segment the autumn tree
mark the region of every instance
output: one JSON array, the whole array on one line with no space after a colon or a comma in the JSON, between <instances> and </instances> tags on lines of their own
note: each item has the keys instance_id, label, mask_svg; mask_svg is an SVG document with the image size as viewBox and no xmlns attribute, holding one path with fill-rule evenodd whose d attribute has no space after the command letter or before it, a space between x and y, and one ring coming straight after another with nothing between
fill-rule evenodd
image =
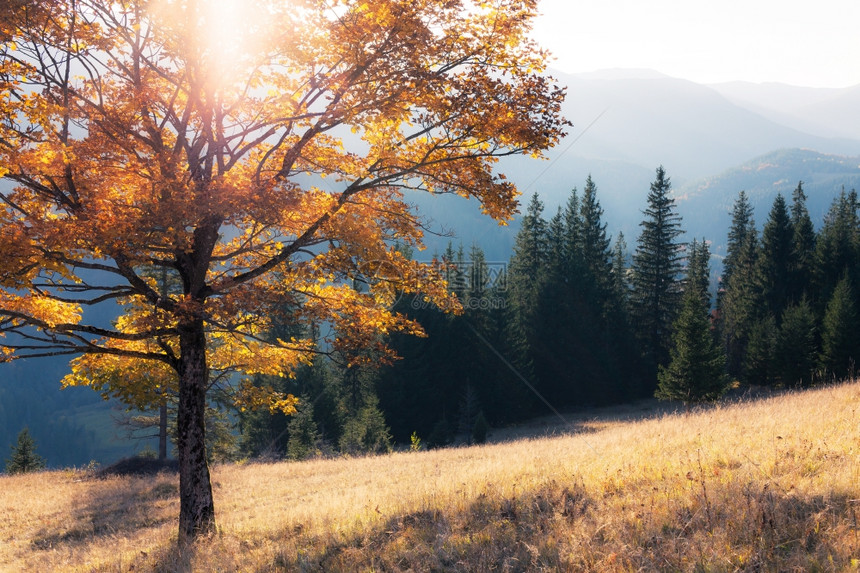
<instances>
[{"instance_id":1,"label":"autumn tree","mask_svg":"<svg viewBox=\"0 0 860 573\"><path fill-rule=\"evenodd\" d=\"M58 355L76 356L71 376L83 382L104 369L151 368L175 372L177 383L177 449L180 472L179 543L215 531L215 514L205 448L204 414L212 373L288 375L320 352L309 338L268 338L271 322L328 324L330 335L323 347L346 356L388 356L379 333L421 331L416 323L390 309L396 293L418 293L441 308L458 308L435 268L405 258L392 243L421 247L422 223L402 195L406 192L450 193L478 199L485 213L503 222L517 209L516 186L494 171L498 157L513 154L539 155L563 136L562 92L544 73L546 54L528 38L537 0L351 0L279 2L268 0L17 0L0 6L0 177L0 322L3 360ZM297 399L251 383L236 386L236 403L292 411ZM130 309L112 324L90 321L86 308L120 304ZM180 290L164 295L145 270L166 268L180 278ZM367 290L353 288L358 274L376 277Z\"/></svg>"}]
</instances>

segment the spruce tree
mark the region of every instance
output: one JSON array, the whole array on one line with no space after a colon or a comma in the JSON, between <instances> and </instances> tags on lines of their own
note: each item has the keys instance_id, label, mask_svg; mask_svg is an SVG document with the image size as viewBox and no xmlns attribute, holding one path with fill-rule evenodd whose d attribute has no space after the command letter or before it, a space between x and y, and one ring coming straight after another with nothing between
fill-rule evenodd
<instances>
[{"instance_id":1,"label":"spruce tree","mask_svg":"<svg viewBox=\"0 0 860 573\"><path fill-rule=\"evenodd\" d=\"M568 259L569 251L564 244L567 234L564 212L560 209L550 221L547 230L547 257L537 294L537 308L531 324L530 351L538 378L540 391L554 404L565 404L580 400L584 381L574 357L578 345L576 337L581 325L576 319L575 309L580 276L571 276L569 270L573 262Z\"/></svg>"},{"instance_id":2,"label":"spruce tree","mask_svg":"<svg viewBox=\"0 0 860 573\"><path fill-rule=\"evenodd\" d=\"M812 281L815 262L815 247L816 237L813 225L806 204L806 195L800 181L792 194L792 203L790 215L790 220L792 233L788 298L790 302L799 302L804 295L811 296Z\"/></svg>"},{"instance_id":3,"label":"spruce tree","mask_svg":"<svg viewBox=\"0 0 860 573\"><path fill-rule=\"evenodd\" d=\"M519 231L516 236L509 268L510 301L515 318L526 331L534 314L537 297L547 261L548 245L547 223L543 218L544 205L535 192L529 203Z\"/></svg>"},{"instance_id":4,"label":"spruce tree","mask_svg":"<svg viewBox=\"0 0 860 573\"><path fill-rule=\"evenodd\" d=\"M302 396L298 405L288 425L289 435L287 446L287 456L294 460L301 460L320 454L319 445L320 436L318 427L313 416L313 404L307 396Z\"/></svg>"},{"instance_id":5,"label":"spruce tree","mask_svg":"<svg viewBox=\"0 0 860 573\"><path fill-rule=\"evenodd\" d=\"M6 460L5 470L7 474L26 473L37 471L45 467L45 462L43 458L36 453L36 444L34 439L30 435L28 428L24 428L18 435L16 444L12 446L11 457Z\"/></svg>"},{"instance_id":6,"label":"spruce tree","mask_svg":"<svg viewBox=\"0 0 860 573\"><path fill-rule=\"evenodd\" d=\"M830 299L837 284L847 273L853 284L860 284L860 216L857 195L855 191L847 192L843 189L839 196L833 201L827 214L816 244L816 259L815 282L819 313Z\"/></svg>"},{"instance_id":7,"label":"spruce tree","mask_svg":"<svg viewBox=\"0 0 860 573\"><path fill-rule=\"evenodd\" d=\"M625 310L627 306L630 286L627 270L627 245L623 233L619 232L613 244L612 259L612 287L615 292L615 296L621 303Z\"/></svg>"},{"instance_id":8,"label":"spruce tree","mask_svg":"<svg viewBox=\"0 0 860 573\"><path fill-rule=\"evenodd\" d=\"M689 246L688 269L686 283L686 288L694 291L699 296L706 311L710 310L710 253L708 245L704 238L700 241L693 239Z\"/></svg>"},{"instance_id":9,"label":"spruce tree","mask_svg":"<svg viewBox=\"0 0 860 573\"><path fill-rule=\"evenodd\" d=\"M563 211L560 207L556 214L550 221L547 228L547 252L545 270L545 279L552 283L566 282L566 270L568 263L568 251L565 246L566 237L567 233ZM554 284L549 287L552 288L559 286Z\"/></svg>"},{"instance_id":10,"label":"spruce tree","mask_svg":"<svg viewBox=\"0 0 860 573\"><path fill-rule=\"evenodd\" d=\"M750 240L750 235L755 235L755 224L753 216L753 208L745 191L741 190L733 206L731 226L728 233L727 252L723 262L723 270L721 281L723 287L728 288L736 268L742 264L743 253Z\"/></svg>"},{"instance_id":11,"label":"spruce tree","mask_svg":"<svg viewBox=\"0 0 860 573\"><path fill-rule=\"evenodd\" d=\"M807 387L812 384L816 363L817 348L816 343L816 323L814 313L804 297L799 303L790 306L784 311L778 335L774 355L775 374L784 386L792 387L797 386Z\"/></svg>"},{"instance_id":12,"label":"spruce tree","mask_svg":"<svg viewBox=\"0 0 860 573\"><path fill-rule=\"evenodd\" d=\"M611 275L611 262L612 252L610 248L610 240L607 236L606 225L602 220L603 210L597 197L597 188L590 174L587 178L580 205L580 213L581 229L580 233L581 255L584 267L599 290L607 289Z\"/></svg>"},{"instance_id":13,"label":"spruce tree","mask_svg":"<svg viewBox=\"0 0 860 573\"><path fill-rule=\"evenodd\" d=\"M773 383L775 378L775 350L777 345L778 331L776 321L772 314L767 314L763 317L752 322L743 363L744 378L747 383L755 385L769 385Z\"/></svg>"},{"instance_id":14,"label":"spruce tree","mask_svg":"<svg viewBox=\"0 0 860 573\"><path fill-rule=\"evenodd\" d=\"M760 293L762 306L777 318L778 323L790 300L790 286L792 263L792 242L793 236L791 223L784 197L780 193L775 199L768 220L763 228L760 252L757 260L756 277L757 287Z\"/></svg>"},{"instance_id":15,"label":"spruce tree","mask_svg":"<svg viewBox=\"0 0 860 573\"><path fill-rule=\"evenodd\" d=\"M710 330L710 322L702 304L701 294L695 289L689 289L684 293L682 309L673 326L672 346L668 366L659 365L658 385L655 395L658 399L671 400L682 400L685 404L712 401L722 396L727 387L725 372L725 358L720 347L716 344Z\"/></svg>"},{"instance_id":16,"label":"spruce tree","mask_svg":"<svg viewBox=\"0 0 860 573\"><path fill-rule=\"evenodd\" d=\"M567 266L565 270L568 277L573 277L578 270L573 266L579 263L580 257L582 222L580 212L580 201L577 188L573 187L564 210L565 236L564 246L565 250L565 259Z\"/></svg>"},{"instance_id":17,"label":"spruce tree","mask_svg":"<svg viewBox=\"0 0 860 573\"><path fill-rule=\"evenodd\" d=\"M639 224L642 228L633 260L633 274L631 298L634 326L642 346L644 360L648 372L647 376L653 380L658 364L664 364L668 361L671 342L672 323L677 314L681 292L679 277L682 267L682 245L676 240L682 233L680 216L676 213L674 199L670 196L671 184L662 166L657 169L655 181L651 185L648 197L648 205L644 212L646 218Z\"/></svg>"},{"instance_id":18,"label":"spruce tree","mask_svg":"<svg viewBox=\"0 0 860 573\"><path fill-rule=\"evenodd\" d=\"M466 315L472 322L473 326L480 326L483 330L488 316L491 282L490 270L487 263L485 253L477 243L473 243L469 251L469 258L466 270L468 288L465 293L464 304Z\"/></svg>"},{"instance_id":19,"label":"spruce tree","mask_svg":"<svg viewBox=\"0 0 860 573\"><path fill-rule=\"evenodd\" d=\"M860 360L860 327L858 327L858 316L850 281L847 274L837 285L830 300L827 305L822 325L822 332L821 351L819 357L819 365L827 379L844 380L854 375L856 363Z\"/></svg>"},{"instance_id":20,"label":"spruce tree","mask_svg":"<svg viewBox=\"0 0 860 573\"><path fill-rule=\"evenodd\" d=\"M346 420L343 431L338 443L340 451L345 454L386 453L391 451L392 447L391 442L392 438L383 413L379 407L379 402L375 395L370 395L365 398L365 402L357 412Z\"/></svg>"},{"instance_id":21,"label":"spruce tree","mask_svg":"<svg viewBox=\"0 0 860 573\"><path fill-rule=\"evenodd\" d=\"M584 309L570 318L579 323L579 342L585 353L577 361L591 365L585 374L591 379L584 383L585 391L583 395L588 402L598 404L621 400L629 387L632 370L635 366L635 345L632 340L626 302L626 293L621 291L613 276L614 253L603 220L604 212L597 196L597 186L589 174L579 204L580 208L579 255L577 278L579 282L579 293ZM623 251L619 262L623 267ZM623 274L620 268L616 271Z\"/></svg>"},{"instance_id":22,"label":"spruce tree","mask_svg":"<svg viewBox=\"0 0 860 573\"><path fill-rule=\"evenodd\" d=\"M758 253L758 240L752 209L745 192L741 191L734 205L731 226L729 230L727 250L717 299L718 325L727 357L727 369L730 375L740 378L745 378L745 369L747 349L753 328L759 317L759 293L755 280L755 271Z\"/></svg>"}]
</instances>

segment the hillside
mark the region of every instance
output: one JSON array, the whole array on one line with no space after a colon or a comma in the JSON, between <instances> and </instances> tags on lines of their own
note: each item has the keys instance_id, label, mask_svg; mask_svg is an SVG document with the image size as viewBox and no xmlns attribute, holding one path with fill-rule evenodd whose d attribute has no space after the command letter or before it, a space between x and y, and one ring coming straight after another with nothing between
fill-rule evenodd
<instances>
[{"instance_id":1,"label":"hillside","mask_svg":"<svg viewBox=\"0 0 860 573\"><path fill-rule=\"evenodd\" d=\"M692 235L713 241L713 253L719 256L725 254L725 242L731 219L732 206L740 191L745 190L755 211L755 218L760 228L765 222L775 197L780 192L788 201L799 181L803 181L810 217L819 227L833 200L844 186L845 190L860 189L860 157L828 155L805 149L783 149L760 156L715 176L692 181L676 189L678 209L684 220L684 228Z\"/></svg>"},{"instance_id":2,"label":"hillside","mask_svg":"<svg viewBox=\"0 0 860 573\"><path fill-rule=\"evenodd\" d=\"M732 84L705 86L644 70L617 70L601 73L557 76L569 89L564 111L574 124L569 136L543 162L517 157L503 159L499 166L524 192L523 205L537 191L545 203L547 219L566 202L573 186L581 190L589 173L594 179L610 235L623 231L630 251L635 247L646 196L657 165L664 164L679 199L678 210L690 235L710 239L715 257L723 255L731 205L740 190L747 190L756 208L756 220L762 225L776 192L790 193L800 179L805 182L811 215L816 225L841 187L860 187L860 129L850 128L860 115L853 112L860 89L826 90L774 85ZM63 360L48 365L42 361L18 365L0 364L0 439L0 451L4 456L24 425L29 426L51 466L84 465L93 459L107 464L141 445L117 439L109 423L112 408L89 390L59 391L59 380L67 369ZM414 255L424 261L444 251L449 240L468 248L475 242L483 247L488 261L507 263L520 219L502 227L481 213L476 201L419 194L407 196L427 222L426 251ZM97 428L83 424L75 409L85 405L100 421ZM835 132L831 124L846 128Z\"/></svg>"},{"instance_id":3,"label":"hillside","mask_svg":"<svg viewBox=\"0 0 860 573\"><path fill-rule=\"evenodd\" d=\"M820 137L777 122L731 101L711 87L671 77L619 77L560 75L559 80L569 88L564 106L565 115L574 123L573 136L583 134L569 153L573 155L588 158L621 160L652 169L661 164L680 181L713 175L749 159L781 148L798 147L813 149L823 153L860 155L860 139ZM564 141L558 149L565 149Z\"/></svg>"},{"instance_id":4,"label":"hillside","mask_svg":"<svg viewBox=\"0 0 860 573\"><path fill-rule=\"evenodd\" d=\"M860 552L857 524L860 444L856 429L860 384L855 383L683 413L660 413L651 403L619 411L596 411L574 418L568 427L549 421L522 428L519 434L496 435L496 443L480 447L397 453L389 456L290 463L217 466L213 477L221 534L183 555L174 550L178 506L175 477L95 479L87 473L68 471L0 477L0 570L65 571L408 571L568 570L587 571L670 570L800 571L856 569Z\"/></svg>"}]
</instances>

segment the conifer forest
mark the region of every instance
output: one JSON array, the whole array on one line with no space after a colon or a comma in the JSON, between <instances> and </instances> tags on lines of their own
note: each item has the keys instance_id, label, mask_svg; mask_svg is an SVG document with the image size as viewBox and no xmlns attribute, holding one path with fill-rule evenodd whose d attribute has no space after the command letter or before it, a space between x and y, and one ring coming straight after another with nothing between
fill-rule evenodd
<instances>
[{"instance_id":1,"label":"conifer forest","mask_svg":"<svg viewBox=\"0 0 860 573\"><path fill-rule=\"evenodd\" d=\"M733 205L725 258L721 262L709 253L713 237L696 237L693 229L686 229L672 198L670 177L660 167L643 204L639 237L609 236L596 182L589 177L581 190L574 187L565 206L549 214L537 194L529 197L510 261L486 261L481 245L452 245L434 257L463 308L460 314L447 313L413 295L398 298L395 308L420 322L427 336L392 334L390 344L400 358L382 367L347 366L328 359L307 367L294 380L283 380L284 390L303 397L295 417L255 413L241 416L241 449L250 454L301 457L327 451L378 451L417 440L429 447L471 442L477 421L497 427L537 416L655 396L691 404L716 400L733 387L753 385L777 388L799 388L853 377L860 348L860 324L857 319L860 260L860 223L856 191L844 191L835 197L823 221L810 220L802 181L789 198L778 195L768 213L754 214L747 193L740 191Z\"/></svg>"}]
</instances>

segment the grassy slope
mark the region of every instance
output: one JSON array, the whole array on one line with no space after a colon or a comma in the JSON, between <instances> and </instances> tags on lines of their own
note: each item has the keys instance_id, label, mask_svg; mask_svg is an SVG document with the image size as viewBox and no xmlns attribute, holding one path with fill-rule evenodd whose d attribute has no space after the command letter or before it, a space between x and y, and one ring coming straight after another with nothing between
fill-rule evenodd
<instances>
[{"instance_id":1,"label":"grassy slope","mask_svg":"<svg viewBox=\"0 0 860 573\"><path fill-rule=\"evenodd\" d=\"M93 479L75 471L0 477L0 570L107 571L267 571L584 570L826 571L856 569L860 563L860 430L860 384L851 384L696 412L627 422L607 417L577 424L576 434L511 441L484 446L368 458L216 467L213 476L221 534L182 556L174 550L178 504L175 477Z\"/></svg>"}]
</instances>

